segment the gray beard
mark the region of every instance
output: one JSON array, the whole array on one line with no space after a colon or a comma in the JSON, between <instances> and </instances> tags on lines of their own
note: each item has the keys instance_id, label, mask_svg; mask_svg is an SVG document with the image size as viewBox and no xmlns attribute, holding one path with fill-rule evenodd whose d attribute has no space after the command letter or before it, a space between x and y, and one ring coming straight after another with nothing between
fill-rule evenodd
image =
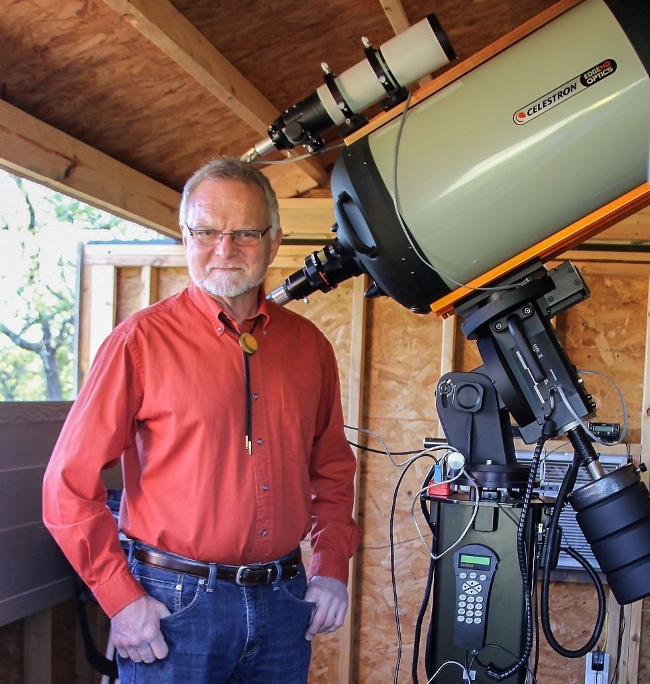
<instances>
[{"instance_id":1,"label":"gray beard","mask_svg":"<svg viewBox=\"0 0 650 684\"><path fill-rule=\"evenodd\" d=\"M194 278L196 285L209 294L216 297L234 298L260 286L264 281L264 277L257 279L253 279L246 277L237 279L231 282L216 282L208 276L201 278Z\"/></svg>"}]
</instances>

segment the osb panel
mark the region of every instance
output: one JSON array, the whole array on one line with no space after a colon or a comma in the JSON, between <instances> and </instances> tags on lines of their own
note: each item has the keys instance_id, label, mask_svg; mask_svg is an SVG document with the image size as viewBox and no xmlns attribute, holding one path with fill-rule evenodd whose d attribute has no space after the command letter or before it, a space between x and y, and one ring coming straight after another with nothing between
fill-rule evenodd
<instances>
[{"instance_id":1,"label":"osb panel","mask_svg":"<svg viewBox=\"0 0 650 684\"><path fill-rule=\"evenodd\" d=\"M3 0L0 15L0 70L2 74L2 98L26 112L152 177L178 190L197 167L212 156L225 153L243 154L259 137L127 22L100 0Z\"/></svg>"},{"instance_id":2,"label":"osb panel","mask_svg":"<svg viewBox=\"0 0 650 684\"><path fill-rule=\"evenodd\" d=\"M640 442L640 427L648 286L648 279L585 275L591 294L589 298L559 315L555 322L557 336L572 362L578 369L600 373L614 381L623 394L628 410L628 442ZM596 401L598 421L623 423L621 403L616 389L609 380L585 373L583 377L585 385ZM470 371L482 364L475 342L467 340L458 328L455 351L456 370Z\"/></svg>"},{"instance_id":3,"label":"osb panel","mask_svg":"<svg viewBox=\"0 0 650 684\"><path fill-rule=\"evenodd\" d=\"M391 300L379 299L368 302L368 322L366 346L366 386L364 408L364 428L377 432L391 451L421 451L424 437L437 434L437 422L434 395L435 385L440 373L440 352L442 321L435 316L417 316ZM364 540L360 555L360 571L357 608L360 626L357 645L359 682L392 681L397 657L397 636L390 563L390 528L391 506L397 482L403 470L391 462L386 454L363 453L360 499L360 522L364 530ZM393 524L393 536L395 543L395 573L403 647L399 681L409 681L416 619L422 599L429 561L429 556L412 519L411 508L416 501L415 511L426 539L430 543L428 528L421 516L417 494L433 461L424 457L410 466L397 494ZM382 450L382 442L375 437L367 436L361 441L371 448ZM409 457L394 455L394 463L403 463Z\"/></svg>"},{"instance_id":4,"label":"osb panel","mask_svg":"<svg viewBox=\"0 0 650 684\"><path fill-rule=\"evenodd\" d=\"M587 643L592 634L597 617L597 597L593 585L589 583L561 583L553 582L550 591L550 622L554 638L562 647L575 652ZM584 680L585 658L567 659L556 653L548 644L540 629L540 660L537 681L546 684L582 684ZM605 636L603 634L600 645L604 645Z\"/></svg>"},{"instance_id":5,"label":"osb panel","mask_svg":"<svg viewBox=\"0 0 650 684\"><path fill-rule=\"evenodd\" d=\"M357 620L359 627L355 644L359 683L393 681L398 652L398 641L391 574L391 509L393 497L396 496L392 529L394 545L395 584L398 598L399 620L403 644L399 682L410 681L416 619L423 598L429 564L428 551L420 537L412 517L412 505L426 543L431 544L431 535L421 512L417 495L433 462L428 456L417 460L408 469L396 494L396 488L403 469L392 464L386 454L365 452L361 460L360 523L364 531L363 543L359 553L359 574L357 588ZM379 434L390 449L395 451L420 450L423 437L432 433L431 421L406 421L382 417L364 416L367 426ZM382 449L382 444L374 437L365 441L373 449ZM393 459L399 465L410 457L394 455ZM424 642L419 653L424 654Z\"/></svg>"},{"instance_id":6,"label":"osb panel","mask_svg":"<svg viewBox=\"0 0 650 684\"><path fill-rule=\"evenodd\" d=\"M117 273L116 314L116 323L123 321L129 316L142 308L143 285L141 277L141 268L133 267L135 268L118 268Z\"/></svg>"},{"instance_id":7,"label":"osb panel","mask_svg":"<svg viewBox=\"0 0 650 684\"><path fill-rule=\"evenodd\" d=\"M165 268L159 270L158 293L158 299L162 299L180 292L187 286L190 280L188 272L186 268Z\"/></svg>"},{"instance_id":8,"label":"osb panel","mask_svg":"<svg viewBox=\"0 0 650 684\"><path fill-rule=\"evenodd\" d=\"M421 316L414 314L392 300L381 298L369 302L368 312L369 324L367 348L367 383L365 412L370 422L377 417L405 420L435 420L434 390L440 374L442 320L433 315Z\"/></svg>"},{"instance_id":9,"label":"osb panel","mask_svg":"<svg viewBox=\"0 0 650 684\"><path fill-rule=\"evenodd\" d=\"M2 75L2 99L175 189L204 161L217 154L242 154L262 137L245 124L101 0L2 0L0 16L0 71ZM382 6L375 0L333 0L304 3L277 0L271 10L265 2L215 0L174 0L174 4L257 89L281 112L306 97L323 84L320 62L326 61L337 75L364 60L361 36L367 36L378 47L394 35ZM405 0L403 4L408 21L415 23L434 10L460 58L465 59L552 4L554 0L497 0L487 3L482 0Z\"/></svg>"},{"instance_id":10,"label":"osb panel","mask_svg":"<svg viewBox=\"0 0 650 684\"><path fill-rule=\"evenodd\" d=\"M627 441L640 442L640 428L645 348L646 314L648 287L647 279L596 276L584 276L592 295L587 299L558 317L557 326L558 336L573 363L581 370L595 371L614 381L621 391L627 405L628 417L628 430ZM593 395L597 405L598 421L623 423L623 414L619 396L611 382L601 377L585 374L583 378L588 391Z\"/></svg>"},{"instance_id":11,"label":"osb panel","mask_svg":"<svg viewBox=\"0 0 650 684\"><path fill-rule=\"evenodd\" d=\"M314 322L317 326L327 337L332 344L334 348L339 368L344 415L347 417L351 343L352 295L353 281L347 281L334 290L326 294L317 292L310 296L306 305L303 301L290 302L287 307ZM271 267L267 280L269 290L275 287L296 270Z\"/></svg>"}]
</instances>

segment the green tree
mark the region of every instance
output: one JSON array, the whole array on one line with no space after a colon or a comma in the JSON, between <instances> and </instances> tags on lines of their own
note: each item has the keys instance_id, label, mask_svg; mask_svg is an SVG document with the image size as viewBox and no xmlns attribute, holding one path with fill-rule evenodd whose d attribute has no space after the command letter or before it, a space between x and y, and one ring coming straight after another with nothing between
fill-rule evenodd
<instances>
[{"instance_id":1,"label":"green tree","mask_svg":"<svg viewBox=\"0 0 650 684\"><path fill-rule=\"evenodd\" d=\"M91 237L108 239L151 238L155 233L88 205L11 174L0 171L0 239L2 243L0 279L0 399L7 401L30 400L68 400L74 397L74 357L76 266L77 245Z\"/></svg>"}]
</instances>

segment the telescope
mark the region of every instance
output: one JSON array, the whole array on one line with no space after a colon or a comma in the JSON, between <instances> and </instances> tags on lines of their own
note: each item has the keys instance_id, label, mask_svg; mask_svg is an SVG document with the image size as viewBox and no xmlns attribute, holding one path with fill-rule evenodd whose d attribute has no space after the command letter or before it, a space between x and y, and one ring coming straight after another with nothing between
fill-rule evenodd
<instances>
[{"instance_id":1,"label":"telescope","mask_svg":"<svg viewBox=\"0 0 650 684\"><path fill-rule=\"evenodd\" d=\"M435 544L444 549L461 538L465 546L436 563L428 675L451 654L462 663L495 640L519 658L494 659L474 680L523 682L531 642L530 563L546 523L544 572L550 572L559 536L555 512L546 520L546 506L534 498L535 466L517 464L512 430L539 453L545 439L568 436L576 455L554 507L559 512L568 499L615 598L622 606L650 595L650 495L633 462L606 475L585 425L596 416L592 398L554 333L550 319L590 295L578 270L568 261L549 271L545 263L650 203L650 6L642 0L564 0L527 24L504 45L490 47L470 63L457 65L350 135L330 177L336 217L333 241L305 258L304 265L268 295L280 306L318 291L327 292L349 278L365 274L372 280L366 297L388 296L417 314L458 315L466 338L476 341L483 365L471 373L448 373L436 385L436 408L448 443L466 459L458 491L428 498L427 509ZM486 612L468 622L457 613L459 577L470 573L484 578ZM513 576L520 576L523 588L506 613L489 595L513 597ZM586 468L590 482L571 493L578 467ZM512 520L502 523L504 506L517 521L517 539L513 541ZM444 672L436 682L457 682Z\"/></svg>"}]
</instances>

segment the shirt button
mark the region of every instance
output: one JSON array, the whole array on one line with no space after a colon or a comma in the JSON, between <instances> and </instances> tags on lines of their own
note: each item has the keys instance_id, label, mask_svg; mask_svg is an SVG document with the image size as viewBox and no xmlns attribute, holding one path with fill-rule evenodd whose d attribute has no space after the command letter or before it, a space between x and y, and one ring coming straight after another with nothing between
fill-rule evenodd
<instances>
[{"instance_id":1,"label":"shirt button","mask_svg":"<svg viewBox=\"0 0 650 684\"><path fill-rule=\"evenodd\" d=\"M223 327L218 327L217 330L218 333L223 333L224 329Z\"/></svg>"},{"instance_id":2,"label":"shirt button","mask_svg":"<svg viewBox=\"0 0 650 684\"><path fill-rule=\"evenodd\" d=\"M262 490L264 491L268 491L269 487L267 484L263 484L262 486Z\"/></svg>"},{"instance_id":3,"label":"shirt button","mask_svg":"<svg viewBox=\"0 0 650 684\"><path fill-rule=\"evenodd\" d=\"M256 393L255 392L252 396L254 400L257 400L258 398L258 394Z\"/></svg>"},{"instance_id":4,"label":"shirt button","mask_svg":"<svg viewBox=\"0 0 650 684\"><path fill-rule=\"evenodd\" d=\"M262 530L261 532L261 536L263 537L267 536L267 530Z\"/></svg>"},{"instance_id":5,"label":"shirt button","mask_svg":"<svg viewBox=\"0 0 650 684\"><path fill-rule=\"evenodd\" d=\"M257 444L261 446L262 444L263 446L263 439L259 438L257 441Z\"/></svg>"}]
</instances>

